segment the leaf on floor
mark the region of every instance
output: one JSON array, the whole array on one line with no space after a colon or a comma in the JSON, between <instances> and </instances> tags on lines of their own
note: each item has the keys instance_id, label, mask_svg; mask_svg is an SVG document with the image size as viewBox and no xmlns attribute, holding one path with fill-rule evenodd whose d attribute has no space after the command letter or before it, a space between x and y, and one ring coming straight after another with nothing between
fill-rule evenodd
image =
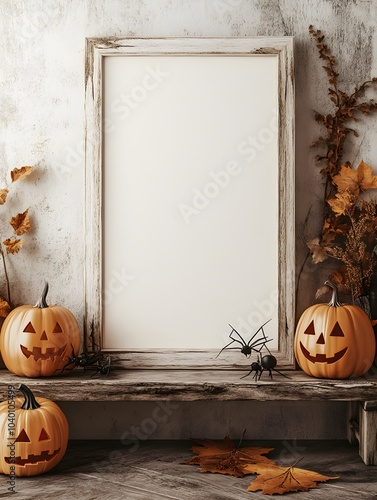
<instances>
[{"instance_id":1,"label":"leaf on floor","mask_svg":"<svg viewBox=\"0 0 377 500\"><path fill-rule=\"evenodd\" d=\"M261 489L263 494L269 495L278 494L283 494L288 492L307 491L310 489L318 488L317 482L323 482L339 478L335 476L330 477L308 470L297 468L293 466L287 467L272 465L251 466L250 470L258 474L257 478L253 480L247 491L255 492Z\"/></svg>"},{"instance_id":2,"label":"leaf on floor","mask_svg":"<svg viewBox=\"0 0 377 500\"><path fill-rule=\"evenodd\" d=\"M264 456L275 448L255 447L240 447L240 444L236 447L230 437L226 436L223 441L206 440L194 440L200 446L193 446L192 451L197 454L190 460L183 463L189 465L199 465L201 468L201 472L207 472L223 474L228 474L237 477L242 477L248 474L254 473L253 468L257 465L275 465L275 462Z\"/></svg>"}]
</instances>

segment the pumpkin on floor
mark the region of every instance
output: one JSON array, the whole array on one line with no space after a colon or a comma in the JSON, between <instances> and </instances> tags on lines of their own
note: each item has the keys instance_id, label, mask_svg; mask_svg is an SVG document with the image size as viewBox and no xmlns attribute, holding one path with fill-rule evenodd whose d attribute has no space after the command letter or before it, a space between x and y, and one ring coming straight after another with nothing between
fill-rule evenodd
<instances>
[{"instance_id":1,"label":"pumpkin on floor","mask_svg":"<svg viewBox=\"0 0 377 500\"><path fill-rule=\"evenodd\" d=\"M363 310L356 306L348 304L342 305L338 299L338 291L336 285L326 280L325 284L333 289L332 300L327 304L315 304L304 311L297 325L294 346L294 353L299 366L309 375L319 378L345 379L352 376L356 377L365 374L371 367L374 361L376 345L373 328L369 317Z\"/></svg>"},{"instance_id":2,"label":"pumpkin on floor","mask_svg":"<svg viewBox=\"0 0 377 500\"><path fill-rule=\"evenodd\" d=\"M57 305L47 306L46 299L48 291L48 284L46 284L41 297L34 307L30 305L26 305L15 308L6 318L1 330L0 341L0 351L7 368L16 375L31 377L54 376L67 373L67 363L74 353L79 353L81 339L79 327L76 318L68 309Z\"/></svg>"},{"instance_id":3,"label":"pumpkin on floor","mask_svg":"<svg viewBox=\"0 0 377 500\"><path fill-rule=\"evenodd\" d=\"M51 400L44 398L35 398L31 390L21 383L19 390L23 393L23 398L10 399L0 404L0 473L12 476L32 476L44 473L55 467L62 459L66 451L68 440L68 423L62 410Z\"/></svg>"}]
</instances>

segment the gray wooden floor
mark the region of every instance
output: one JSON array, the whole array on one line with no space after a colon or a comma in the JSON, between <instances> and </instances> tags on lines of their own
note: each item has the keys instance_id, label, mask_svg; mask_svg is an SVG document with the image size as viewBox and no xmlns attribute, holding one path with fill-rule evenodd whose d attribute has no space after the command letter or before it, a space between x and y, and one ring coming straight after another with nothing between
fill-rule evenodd
<instances>
[{"instance_id":1,"label":"gray wooden floor","mask_svg":"<svg viewBox=\"0 0 377 500\"><path fill-rule=\"evenodd\" d=\"M16 500L52 499L109 500L123 499L130 500L158 500L163 499L186 500L236 500L264 498L272 498L258 493L246 492L253 476L238 479L228 476L201 473L198 467L181 465L180 462L187 460L192 456L190 449L192 442L163 441L151 441L124 446L119 441L72 441L60 465L49 473L31 478L18 478L16 484ZM282 465L293 465L301 456L299 467L312 469L326 475L339 475L341 479L321 484L319 489L308 492L286 494L281 498L292 499L345 500L358 499L362 500L377 499L377 466L365 466L358 456L357 447L352 447L343 441L301 442L290 441L280 442L264 442L244 442L248 445L266 444L276 448L269 456ZM0 476L0 498L10 498L11 493L7 492L7 476Z\"/></svg>"}]
</instances>

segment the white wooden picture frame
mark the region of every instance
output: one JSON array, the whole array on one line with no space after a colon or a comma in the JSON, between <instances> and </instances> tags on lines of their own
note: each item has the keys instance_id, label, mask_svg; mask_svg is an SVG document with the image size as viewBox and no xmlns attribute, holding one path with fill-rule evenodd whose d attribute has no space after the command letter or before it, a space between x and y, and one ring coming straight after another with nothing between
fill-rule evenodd
<instances>
[{"instance_id":1,"label":"white wooden picture frame","mask_svg":"<svg viewBox=\"0 0 377 500\"><path fill-rule=\"evenodd\" d=\"M280 365L293 363L295 277L294 264L294 92L293 41L291 37L259 38L191 38L145 39L123 38L87 39L85 83L86 87L85 311L84 343L87 348L127 354L127 367L217 367L222 369L245 363L238 350L227 350L215 358L221 347L229 343L230 323L248 341L260 326L271 319L264 329Z\"/></svg>"}]
</instances>

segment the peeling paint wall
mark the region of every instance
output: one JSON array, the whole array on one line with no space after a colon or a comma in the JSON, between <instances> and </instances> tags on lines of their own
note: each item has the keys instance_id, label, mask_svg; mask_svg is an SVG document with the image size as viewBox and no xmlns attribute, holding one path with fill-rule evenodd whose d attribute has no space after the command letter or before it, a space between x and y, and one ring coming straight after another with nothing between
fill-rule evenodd
<instances>
[{"instance_id":1,"label":"peeling paint wall","mask_svg":"<svg viewBox=\"0 0 377 500\"><path fill-rule=\"evenodd\" d=\"M46 278L50 284L50 301L69 307L81 321L83 301L83 197L84 175L83 137L84 59L85 37L120 36L157 37L162 36L236 36L295 35L296 87L297 270L307 254L304 240L316 236L321 221L322 185L318 170L314 165L315 151L308 148L320 132L313 119L313 109L324 112L330 109L326 93L327 83L313 42L309 39L307 27L311 24L323 30L339 62L340 84L348 90L377 73L377 0L217 0L62 0L0 0L1 50L0 89L1 141L0 146L1 180L4 184L10 169L16 166L38 164L38 170L27 180L13 188L1 219L1 235L8 236L4 228L9 214L30 207L34 227L22 252L9 258L9 267L14 302L18 304L35 302ZM362 159L377 167L377 151L374 141L377 130L377 119L370 117L357 126L360 136L351 147L347 159L357 162ZM300 312L311 303L316 289L326 274L327 270L310 264L305 267L300 283L298 311ZM310 209L309 223L303 226ZM0 292L6 292L3 283Z\"/></svg>"}]
</instances>

